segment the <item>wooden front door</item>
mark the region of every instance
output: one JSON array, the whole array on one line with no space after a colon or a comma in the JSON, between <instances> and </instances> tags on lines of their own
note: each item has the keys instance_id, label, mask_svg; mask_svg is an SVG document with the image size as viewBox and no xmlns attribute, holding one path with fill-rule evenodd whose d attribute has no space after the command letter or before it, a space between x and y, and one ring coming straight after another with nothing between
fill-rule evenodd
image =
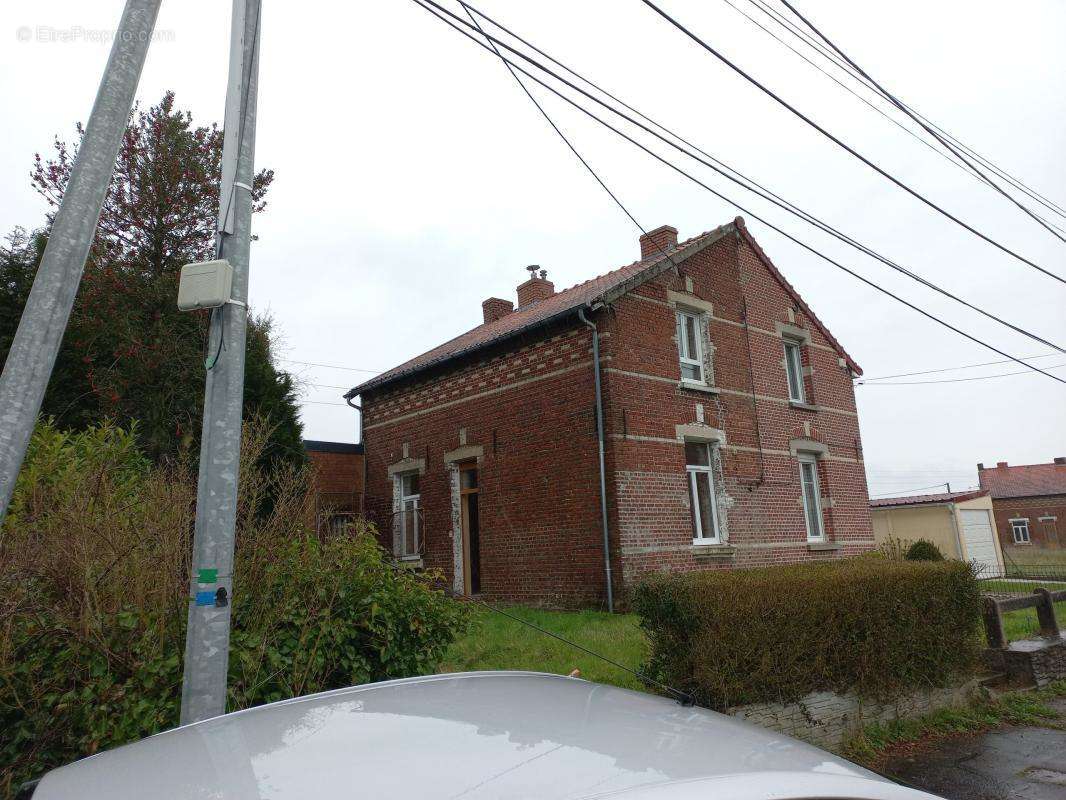
<instances>
[{"instance_id":1,"label":"wooden front door","mask_svg":"<svg viewBox=\"0 0 1066 800\"><path fill-rule=\"evenodd\" d=\"M462 521L464 593L468 595L478 594L481 590L480 571L479 526L479 495L478 472L476 462L460 465L460 497Z\"/></svg>"}]
</instances>

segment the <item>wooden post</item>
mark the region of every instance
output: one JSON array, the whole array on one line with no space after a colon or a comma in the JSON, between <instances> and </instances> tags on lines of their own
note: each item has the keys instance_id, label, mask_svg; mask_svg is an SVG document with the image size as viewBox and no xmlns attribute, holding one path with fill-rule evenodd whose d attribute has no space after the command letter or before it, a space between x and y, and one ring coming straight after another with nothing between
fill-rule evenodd
<instances>
[{"instance_id":1,"label":"wooden post","mask_svg":"<svg viewBox=\"0 0 1066 800\"><path fill-rule=\"evenodd\" d=\"M984 600L984 620L989 649L1003 649L1006 645L1006 639L998 602L993 598L987 596Z\"/></svg>"},{"instance_id":2,"label":"wooden post","mask_svg":"<svg viewBox=\"0 0 1066 800\"><path fill-rule=\"evenodd\" d=\"M1045 588L1039 587L1034 590L1034 594L1039 597L1039 602L1036 608L1040 629L1040 636L1056 638L1060 636L1051 592Z\"/></svg>"}]
</instances>

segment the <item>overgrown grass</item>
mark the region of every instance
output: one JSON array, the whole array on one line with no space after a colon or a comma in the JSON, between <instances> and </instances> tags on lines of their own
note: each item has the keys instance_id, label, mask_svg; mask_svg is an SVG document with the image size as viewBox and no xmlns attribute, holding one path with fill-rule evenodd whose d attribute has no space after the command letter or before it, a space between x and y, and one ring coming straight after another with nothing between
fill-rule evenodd
<instances>
[{"instance_id":1,"label":"overgrown grass","mask_svg":"<svg viewBox=\"0 0 1066 800\"><path fill-rule=\"evenodd\" d=\"M642 682L633 675L502 615L478 607L471 631L453 643L440 668L440 672L484 670L527 670L566 674L577 668L586 679L638 690L644 689ZM647 643L636 616L629 614L610 614L594 611L563 612L507 606L509 613L637 670L647 657Z\"/></svg>"},{"instance_id":2,"label":"overgrown grass","mask_svg":"<svg viewBox=\"0 0 1066 800\"><path fill-rule=\"evenodd\" d=\"M846 745L843 751L844 757L877 769L891 751L918 745L925 741L947 736L977 733L1004 725L1032 725L1046 727L1062 727L1061 715L1047 703L1050 699L1066 697L1066 680L1061 680L1035 691L1015 692L979 699L966 706L944 709L922 717L898 721L885 725L873 725Z\"/></svg>"}]
</instances>

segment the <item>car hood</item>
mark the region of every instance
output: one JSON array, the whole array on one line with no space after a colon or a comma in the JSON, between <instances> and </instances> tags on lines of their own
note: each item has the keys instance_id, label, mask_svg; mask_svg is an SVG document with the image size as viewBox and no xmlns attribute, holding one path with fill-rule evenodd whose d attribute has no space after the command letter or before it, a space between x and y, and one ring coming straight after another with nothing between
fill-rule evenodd
<instances>
[{"instance_id":1,"label":"car hood","mask_svg":"<svg viewBox=\"0 0 1066 800\"><path fill-rule=\"evenodd\" d=\"M360 686L263 706L182 727L49 771L40 782L33 800L119 800L123 798L261 800L368 798L584 798L743 774L779 773L784 784L801 774L887 783L873 773L802 742L717 713L651 695L560 676L533 673L487 672L433 676Z\"/></svg>"}]
</instances>

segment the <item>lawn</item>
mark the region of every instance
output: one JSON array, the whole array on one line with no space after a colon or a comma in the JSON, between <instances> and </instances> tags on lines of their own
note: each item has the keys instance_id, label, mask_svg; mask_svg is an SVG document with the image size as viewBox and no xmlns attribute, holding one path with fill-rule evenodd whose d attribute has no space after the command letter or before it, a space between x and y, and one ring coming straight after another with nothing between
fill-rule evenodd
<instances>
[{"instance_id":1,"label":"lawn","mask_svg":"<svg viewBox=\"0 0 1066 800\"><path fill-rule=\"evenodd\" d=\"M1008 641L1014 641L1020 639L1031 638L1037 635L1039 631L1039 626L1035 609L1030 608L1007 612L1003 614L1003 624L1006 637ZM1066 601L1054 603L1056 615L1060 630L1066 625Z\"/></svg>"},{"instance_id":2,"label":"lawn","mask_svg":"<svg viewBox=\"0 0 1066 800\"><path fill-rule=\"evenodd\" d=\"M452 645L441 667L441 673L475 670L528 670L568 675L576 667L586 679L634 689L643 689L642 682L635 676L511 619L482 608L476 608L476 624L470 632ZM565 612L506 606L506 612L637 670L646 658L646 640L635 615L587 611Z\"/></svg>"},{"instance_id":3,"label":"lawn","mask_svg":"<svg viewBox=\"0 0 1066 800\"><path fill-rule=\"evenodd\" d=\"M563 674L579 669L582 676L590 680L639 690L644 688L639 678L588 654L506 617L475 605L475 623L471 630L452 645L440 668L441 673L482 670L527 670ZM611 614L595 611L553 611L512 606L503 608L506 612L579 644L631 668L639 669L647 655L647 643L635 614ZM1035 636L1039 629L1034 608L1004 613L1004 627L1008 642ZM1055 607L1060 626L1066 623L1066 602L1058 602Z\"/></svg>"}]
</instances>

